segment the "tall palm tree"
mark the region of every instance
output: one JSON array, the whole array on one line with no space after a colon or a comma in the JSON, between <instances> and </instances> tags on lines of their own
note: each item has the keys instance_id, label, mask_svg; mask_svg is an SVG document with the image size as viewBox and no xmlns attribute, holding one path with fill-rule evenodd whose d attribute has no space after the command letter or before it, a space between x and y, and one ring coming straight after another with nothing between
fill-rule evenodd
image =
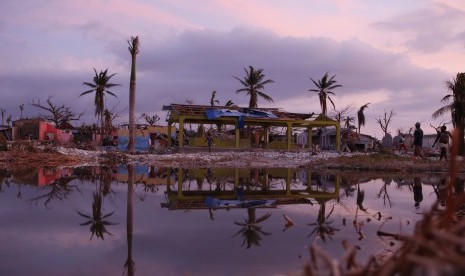
<instances>
[{"instance_id":1,"label":"tall palm tree","mask_svg":"<svg viewBox=\"0 0 465 276\"><path fill-rule=\"evenodd\" d=\"M450 99L452 102L440 108L432 114L433 118L436 118L446 113L447 112L451 112L452 123L455 128L460 134L456 137L460 137L458 144L458 154L463 156L465 152L464 130L465 124L465 73L457 73L456 78L451 81L446 81L445 83L447 88L452 94L448 94L441 99L441 102L449 102Z\"/></svg>"},{"instance_id":2,"label":"tall palm tree","mask_svg":"<svg viewBox=\"0 0 465 276\"><path fill-rule=\"evenodd\" d=\"M94 69L95 75L92 83L88 82L83 82L83 84L91 88L91 89L83 92L79 95L82 96L91 93L95 93L94 103L95 107L95 115L97 118L97 123L103 130L103 119L105 107L105 95L108 94L117 97L113 92L109 91L109 89L116 86L120 86L120 84L115 84L110 82L110 80L116 73L108 75L108 68L104 71L97 72L95 68Z\"/></svg>"},{"instance_id":3,"label":"tall palm tree","mask_svg":"<svg viewBox=\"0 0 465 276\"><path fill-rule=\"evenodd\" d=\"M369 107L367 106L371 103L367 103L363 105L362 105L357 112L358 124L358 132L360 135L361 127L362 126L364 126L366 122L365 116L364 114L364 110Z\"/></svg>"},{"instance_id":4,"label":"tall palm tree","mask_svg":"<svg viewBox=\"0 0 465 276\"><path fill-rule=\"evenodd\" d=\"M135 111L136 77L136 56L139 52L139 40L138 36L134 37L131 37L131 41L128 41L129 46L128 49L131 55L132 60L131 73L130 81L129 102L129 135L128 152L133 153L135 149L134 147L135 135Z\"/></svg>"},{"instance_id":5,"label":"tall palm tree","mask_svg":"<svg viewBox=\"0 0 465 276\"><path fill-rule=\"evenodd\" d=\"M263 73L263 69L255 69L250 65L248 70L244 68L246 75L243 79L237 77L233 77L238 80L245 87L240 89L236 90L236 93L244 92L250 96L249 105L250 108L254 108L258 107L257 103L258 101L258 97L262 97L269 102L273 102L272 98L263 92L261 91L265 85L270 83L274 83L274 81L270 79L264 80L265 76Z\"/></svg>"},{"instance_id":6,"label":"tall palm tree","mask_svg":"<svg viewBox=\"0 0 465 276\"><path fill-rule=\"evenodd\" d=\"M318 82L311 78L310 78L316 87L315 89L310 89L307 91L318 93L320 104L322 110L322 114L326 116L327 114L327 100L329 100L333 107L334 109L335 107L334 103L330 96L331 95L336 95L331 91L334 89L338 87L342 87L342 85L336 84L337 82L335 79L335 75L329 78L328 73L327 71L322 78L323 79L318 80Z\"/></svg>"}]
</instances>

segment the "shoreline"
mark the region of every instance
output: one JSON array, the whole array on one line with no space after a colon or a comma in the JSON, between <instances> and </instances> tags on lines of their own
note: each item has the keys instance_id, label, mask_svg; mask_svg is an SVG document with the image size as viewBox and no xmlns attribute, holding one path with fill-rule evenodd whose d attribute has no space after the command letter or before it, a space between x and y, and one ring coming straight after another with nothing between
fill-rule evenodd
<instances>
[{"instance_id":1,"label":"shoreline","mask_svg":"<svg viewBox=\"0 0 465 276\"><path fill-rule=\"evenodd\" d=\"M315 153L308 151L263 150L257 151L216 151L212 152L204 151L181 153L152 154L144 153L131 155L120 151L84 150L69 148L58 147L51 150L40 150L32 151L19 150L0 152L0 169L10 169L20 167L42 167L46 166L69 167L111 165L134 163L168 167L195 168L221 167L240 168L248 167L253 168L270 168L274 167L287 168L305 168L323 171L335 171L351 173L366 173L370 172L410 174L447 174L449 170L449 162L436 160L432 158L425 160L414 160L408 155L399 155L392 153L339 153L335 151L322 151ZM459 166L458 173L465 173L465 166Z\"/></svg>"}]
</instances>

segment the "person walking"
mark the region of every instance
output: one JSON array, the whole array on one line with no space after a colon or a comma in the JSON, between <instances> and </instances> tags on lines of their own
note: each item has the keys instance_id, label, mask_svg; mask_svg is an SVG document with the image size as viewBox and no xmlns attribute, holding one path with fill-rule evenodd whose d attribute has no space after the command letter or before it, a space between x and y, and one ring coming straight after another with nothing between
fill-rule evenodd
<instances>
[{"instance_id":1,"label":"person walking","mask_svg":"<svg viewBox=\"0 0 465 276\"><path fill-rule=\"evenodd\" d=\"M404 150L407 155L407 149L405 145L405 135L403 135L400 137L399 144L399 153L403 148Z\"/></svg>"},{"instance_id":2,"label":"person walking","mask_svg":"<svg viewBox=\"0 0 465 276\"><path fill-rule=\"evenodd\" d=\"M425 159L425 157L422 150L423 136L423 132L421 128L420 129L420 124L418 121L415 125L415 129L416 128L413 134L413 141L414 153L414 157L419 157L423 159Z\"/></svg>"},{"instance_id":3,"label":"person walking","mask_svg":"<svg viewBox=\"0 0 465 276\"><path fill-rule=\"evenodd\" d=\"M447 162L447 149L449 141L449 137L452 138L452 136L448 130L447 132L447 129L445 125L444 124L441 128L441 130L437 132L437 136L432 146L433 148L438 141L439 141L440 153L440 159L441 161L443 157Z\"/></svg>"}]
</instances>

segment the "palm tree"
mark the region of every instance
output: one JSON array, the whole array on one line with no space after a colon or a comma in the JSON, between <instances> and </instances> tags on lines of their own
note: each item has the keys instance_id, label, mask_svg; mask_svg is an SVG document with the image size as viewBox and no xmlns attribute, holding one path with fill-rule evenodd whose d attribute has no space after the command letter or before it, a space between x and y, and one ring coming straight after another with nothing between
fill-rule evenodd
<instances>
[{"instance_id":1,"label":"palm tree","mask_svg":"<svg viewBox=\"0 0 465 276\"><path fill-rule=\"evenodd\" d=\"M263 69L259 69L255 70L253 66L249 66L249 70L244 68L246 75L243 79L237 77L233 77L238 80L245 87L240 89L236 90L236 93L244 92L250 96L249 104L249 108L254 108L258 107L257 102L259 97L263 98L269 102L273 102L273 99L269 96L261 91L265 85L270 83L274 83L274 81L270 79L264 80L265 76L263 73Z\"/></svg>"},{"instance_id":2,"label":"palm tree","mask_svg":"<svg viewBox=\"0 0 465 276\"><path fill-rule=\"evenodd\" d=\"M358 122L358 131L360 135L361 127L362 126L364 126L366 122L364 112L365 109L369 107L367 106L371 103L367 103L362 106L361 106L357 112Z\"/></svg>"},{"instance_id":3,"label":"palm tree","mask_svg":"<svg viewBox=\"0 0 465 276\"><path fill-rule=\"evenodd\" d=\"M216 93L216 90L214 90L213 92L212 90L211 99L211 106L215 106L215 103L219 104L219 101L215 99L217 91Z\"/></svg>"},{"instance_id":4,"label":"palm tree","mask_svg":"<svg viewBox=\"0 0 465 276\"><path fill-rule=\"evenodd\" d=\"M235 104L231 101L233 100L228 100L225 105L226 107L230 107L234 105Z\"/></svg>"},{"instance_id":5,"label":"palm tree","mask_svg":"<svg viewBox=\"0 0 465 276\"><path fill-rule=\"evenodd\" d=\"M82 96L91 93L95 93L94 103L95 107L95 115L97 118L97 123L103 130L103 119L105 107L105 94L108 94L117 97L113 92L109 91L109 89L116 86L121 86L118 84L110 83L110 80L116 73L108 75L108 68L104 71L100 71L98 74L95 68L94 69L95 75L92 83L88 82L83 82L83 84L93 89L91 89L83 92L79 95Z\"/></svg>"},{"instance_id":6,"label":"palm tree","mask_svg":"<svg viewBox=\"0 0 465 276\"><path fill-rule=\"evenodd\" d=\"M271 235L271 233L263 231L261 226L259 224L267 219L271 216L271 213L267 213L259 218L256 218L256 208L250 207L252 208L247 208L248 218L242 222L234 221L234 224L243 227L232 237L239 235L240 233L243 238L242 246L247 244L246 248L249 249L253 245L260 246L260 242L262 239L261 234L266 236Z\"/></svg>"},{"instance_id":7,"label":"palm tree","mask_svg":"<svg viewBox=\"0 0 465 276\"><path fill-rule=\"evenodd\" d=\"M334 102L333 101L330 96L331 95L336 95L331 91L334 89L338 87L342 87L342 85L338 85L336 80L334 79L335 75L328 79L328 72L326 72L322 78L321 80L316 81L311 78L310 78L316 87L315 89L310 89L307 91L318 93L320 104L322 110L322 114L326 116L327 114L327 102L325 101L329 100L334 108L335 108Z\"/></svg>"},{"instance_id":8,"label":"palm tree","mask_svg":"<svg viewBox=\"0 0 465 276\"><path fill-rule=\"evenodd\" d=\"M452 102L440 108L432 114L433 118L437 118L447 112L451 112L452 123L455 128L460 134L456 137L460 137L458 144L458 154L463 156L465 152L464 132L465 122L465 73L457 73L456 78L451 81L446 81L445 83L448 90L452 92L452 93L445 96L441 99L441 102L447 102L452 99Z\"/></svg>"},{"instance_id":9,"label":"palm tree","mask_svg":"<svg viewBox=\"0 0 465 276\"><path fill-rule=\"evenodd\" d=\"M136 56L139 52L139 40L138 36L134 37L131 37L131 41L128 41L129 46L128 49L131 55L132 60L131 73L130 81L129 102L129 138L128 149L130 153L134 153L134 144L135 136L134 138L135 130L135 105L136 83Z\"/></svg>"}]
</instances>

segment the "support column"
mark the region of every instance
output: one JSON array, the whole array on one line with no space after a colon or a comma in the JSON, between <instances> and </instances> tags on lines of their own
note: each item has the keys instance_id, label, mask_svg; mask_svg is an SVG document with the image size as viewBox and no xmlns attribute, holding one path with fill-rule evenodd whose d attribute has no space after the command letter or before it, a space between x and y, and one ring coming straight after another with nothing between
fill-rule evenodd
<instances>
[{"instance_id":1,"label":"support column","mask_svg":"<svg viewBox=\"0 0 465 276\"><path fill-rule=\"evenodd\" d=\"M336 129L336 150L339 151L340 151L340 141L341 143L340 139L341 141L340 132L340 124L337 124L335 125Z\"/></svg>"},{"instance_id":2,"label":"support column","mask_svg":"<svg viewBox=\"0 0 465 276\"><path fill-rule=\"evenodd\" d=\"M168 122L168 129L167 131L168 135L167 148L169 148L169 150L172 146L172 141L171 136L172 134L171 129L172 123L170 122Z\"/></svg>"},{"instance_id":3,"label":"support column","mask_svg":"<svg viewBox=\"0 0 465 276\"><path fill-rule=\"evenodd\" d=\"M178 140L179 148L182 148L183 146L184 127L184 118L180 118L179 121L179 133Z\"/></svg>"},{"instance_id":4,"label":"support column","mask_svg":"<svg viewBox=\"0 0 465 276\"><path fill-rule=\"evenodd\" d=\"M292 125L291 123L287 123L287 150L290 150L291 148L292 131Z\"/></svg>"},{"instance_id":5,"label":"support column","mask_svg":"<svg viewBox=\"0 0 465 276\"><path fill-rule=\"evenodd\" d=\"M292 169L288 168L286 170L286 195L290 195L292 194L291 191L291 180L292 176L291 174L291 170Z\"/></svg>"},{"instance_id":6,"label":"support column","mask_svg":"<svg viewBox=\"0 0 465 276\"><path fill-rule=\"evenodd\" d=\"M267 127L269 126L265 127L264 140L264 148L267 149L268 149L269 143L269 127Z\"/></svg>"},{"instance_id":7,"label":"support column","mask_svg":"<svg viewBox=\"0 0 465 276\"><path fill-rule=\"evenodd\" d=\"M308 148L311 149L313 145L312 136L312 129L313 129L312 127L308 127L307 129L308 133L307 141L308 145Z\"/></svg>"},{"instance_id":8,"label":"support column","mask_svg":"<svg viewBox=\"0 0 465 276\"><path fill-rule=\"evenodd\" d=\"M240 131L238 125L238 118L235 123L235 148L239 148L240 146Z\"/></svg>"},{"instance_id":9,"label":"support column","mask_svg":"<svg viewBox=\"0 0 465 276\"><path fill-rule=\"evenodd\" d=\"M183 184L183 172L181 168L178 168L178 192L177 194L178 198L183 198L184 196L182 192Z\"/></svg>"}]
</instances>

